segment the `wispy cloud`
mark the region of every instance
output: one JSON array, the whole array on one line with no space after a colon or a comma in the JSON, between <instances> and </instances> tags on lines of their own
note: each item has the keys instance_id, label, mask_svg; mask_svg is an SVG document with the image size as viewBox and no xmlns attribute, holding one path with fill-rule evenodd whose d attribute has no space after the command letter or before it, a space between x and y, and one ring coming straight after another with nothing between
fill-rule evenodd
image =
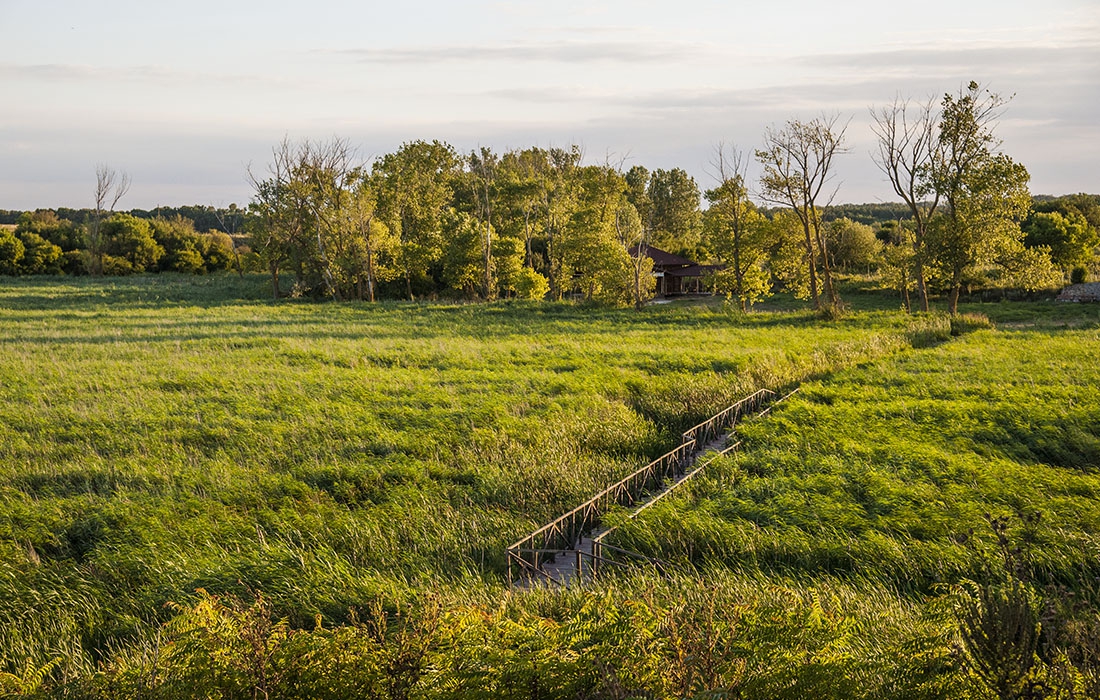
<instances>
[{"instance_id":1,"label":"wispy cloud","mask_svg":"<svg viewBox=\"0 0 1100 700\"><path fill-rule=\"evenodd\" d=\"M37 82L110 82L123 81L150 82L160 84L184 83L201 84L254 85L258 83L280 84L284 82L280 77L181 70L155 65L113 66L96 66L80 64L34 64L0 63L0 78L12 80L25 80Z\"/></svg>"},{"instance_id":2,"label":"wispy cloud","mask_svg":"<svg viewBox=\"0 0 1100 700\"><path fill-rule=\"evenodd\" d=\"M347 49L334 52L362 62L397 64L418 64L460 61L469 62L546 62L569 63L606 62L663 62L693 58L701 54L697 47L691 44L663 41L556 41L552 42L501 44L488 46L466 45L399 47L372 49Z\"/></svg>"},{"instance_id":3,"label":"wispy cloud","mask_svg":"<svg viewBox=\"0 0 1100 700\"><path fill-rule=\"evenodd\" d=\"M1029 72L1048 71L1052 65L1060 65L1095 68L1100 61L1100 41L1070 42L1060 46L1008 44L980 46L940 46L880 51L804 55L791 60L795 63L806 67L846 68L871 71L904 70L909 72L930 69L1002 68L1009 66Z\"/></svg>"},{"instance_id":4,"label":"wispy cloud","mask_svg":"<svg viewBox=\"0 0 1100 700\"><path fill-rule=\"evenodd\" d=\"M512 88L487 91L486 96L518 102L536 104L582 103L618 106L655 115L659 114L737 109L742 110L769 110L804 105L820 110L824 104L836 109L854 100L864 101L877 93L889 96L896 86L887 81L850 81L840 84L818 82L751 88L684 88L665 90L598 92L572 86L558 86L543 88Z\"/></svg>"}]
</instances>

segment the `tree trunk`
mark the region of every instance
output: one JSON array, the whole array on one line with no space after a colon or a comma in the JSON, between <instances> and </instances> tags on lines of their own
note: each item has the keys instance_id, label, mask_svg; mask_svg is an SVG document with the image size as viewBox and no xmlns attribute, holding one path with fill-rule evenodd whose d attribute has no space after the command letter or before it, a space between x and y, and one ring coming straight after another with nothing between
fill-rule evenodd
<instances>
[{"instance_id":1,"label":"tree trunk","mask_svg":"<svg viewBox=\"0 0 1100 700\"><path fill-rule=\"evenodd\" d=\"M270 270L272 278L273 299L278 300L281 296L280 292L279 271L277 264L274 263L270 265Z\"/></svg>"},{"instance_id":2,"label":"tree trunk","mask_svg":"<svg viewBox=\"0 0 1100 700\"><path fill-rule=\"evenodd\" d=\"M953 316L957 315L957 311L958 301L961 289L962 275L960 269L956 268L953 272L952 279L952 285L949 300L949 314Z\"/></svg>"},{"instance_id":3,"label":"tree trunk","mask_svg":"<svg viewBox=\"0 0 1100 700\"><path fill-rule=\"evenodd\" d=\"M369 301L373 303L375 300L375 291L373 252L369 244L367 247L367 288Z\"/></svg>"},{"instance_id":4,"label":"tree trunk","mask_svg":"<svg viewBox=\"0 0 1100 700\"><path fill-rule=\"evenodd\" d=\"M922 226L918 224L918 229L915 235L913 244L914 258L914 269L917 285L918 296L921 312L929 312L929 305L923 258L924 252Z\"/></svg>"},{"instance_id":5,"label":"tree trunk","mask_svg":"<svg viewBox=\"0 0 1100 700\"><path fill-rule=\"evenodd\" d=\"M804 229L805 241L810 288L812 304L814 310L820 309L820 300L819 296L816 269L816 257L813 242L808 224L804 224Z\"/></svg>"},{"instance_id":6,"label":"tree trunk","mask_svg":"<svg viewBox=\"0 0 1100 700\"><path fill-rule=\"evenodd\" d=\"M815 240L820 251L822 263L822 277L825 294L830 305L834 307L838 306L839 302L839 296L836 290L830 261L827 246L827 242L821 230L821 225L815 210L810 220L812 225Z\"/></svg>"},{"instance_id":7,"label":"tree trunk","mask_svg":"<svg viewBox=\"0 0 1100 700\"><path fill-rule=\"evenodd\" d=\"M534 270L532 246L532 236L530 230L530 213L528 209L524 209L524 228L525 236L526 258L526 265Z\"/></svg>"},{"instance_id":8,"label":"tree trunk","mask_svg":"<svg viewBox=\"0 0 1100 700\"><path fill-rule=\"evenodd\" d=\"M929 305L926 281L924 275L923 265L918 262L916 269L916 277L920 310L923 312L929 312Z\"/></svg>"},{"instance_id":9,"label":"tree trunk","mask_svg":"<svg viewBox=\"0 0 1100 700\"><path fill-rule=\"evenodd\" d=\"M492 299L495 295L492 286L491 263L491 219L487 217L486 226L484 264L485 268L484 273L484 297L487 301Z\"/></svg>"}]
</instances>

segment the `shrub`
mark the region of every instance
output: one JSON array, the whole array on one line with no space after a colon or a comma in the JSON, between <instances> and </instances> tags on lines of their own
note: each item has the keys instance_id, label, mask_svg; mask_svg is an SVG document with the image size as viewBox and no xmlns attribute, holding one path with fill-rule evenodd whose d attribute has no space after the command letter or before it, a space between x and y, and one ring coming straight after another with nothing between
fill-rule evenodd
<instances>
[{"instance_id":1,"label":"shrub","mask_svg":"<svg viewBox=\"0 0 1100 700\"><path fill-rule=\"evenodd\" d=\"M547 278L533 269L525 266L516 276L515 284L516 296L522 299L537 300L543 299L549 291L549 284Z\"/></svg>"},{"instance_id":2,"label":"shrub","mask_svg":"<svg viewBox=\"0 0 1100 700\"><path fill-rule=\"evenodd\" d=\"M158 218L151 222L153 236L157 244L163 248L164 254L157 262L157 269L163 271L173 271L185 273L195 273L204 271L204 264L199 237L190 220L178 216L173 219Z\"/></svg>"},{"instance_id":3,"label":"shrub","mask_svg":"<svg viewBox=\"0 0 1100 700\"><path fill-rule=\"evenodd\" d=\"M834 303L827 301L822 301L821 305L817 311L817 315L824 320L833 321L837 321L842 320L846 316L849 309L846 303L840 302Z\"/></svg>"},{"instance_id":4,"label":"shrub","mask_svg":"<svg viewBox=\"0 0 1100 700\"><path fill-rule=\"evenodd\" d=\"M1088 269L1083 266L1075 266L1071 272L1071 284L1082 284L1088 282Z\"/></svg>"},{"instance_id":5,"label":"shrub","mask_svg":"<svg viewBox=\"0 0 1100 700\"><path fill-rule=\"evenodd\" d=\"M125 258L104 254L102 261L102 274L109 276L126 276L134 273L135 269L132 263Z\"/></svg>"},{"instance_id":6,"label":"shrub","mask_svg":"<svg viewBox=\"0 0 1100 700\"><path fill-rule=\"evenodd\" d=\"M15 275L19 273L20 269L20 265L23 258L25 249L23 243L14 234L11 230L3 229L0 232L0 274L9 275Z\"/></svg>"},{"instance_id":7,"label":"shrub","mask_svg":"<svg viewBox=\"0 0 1100 700\"><path fill-rule=\"evenodd\" d=\"M20 267L21 272L28 274L58 274L61 270L61 263L62 249L33 232L20 232L15 233L24 246L24 252Z\"/></svg>"},{"instance_id":8,"label":"shrub","mask_svg":"<svg viewBox=\"0 0 1100 700\"><path fill-rule=\"evenodd\" d=\"M71 275L86 275L89 271L87 261L87 251L74 249L64 252L59 262L63 273Z\"/></svg>"},{"instance_id":9,"label":"shrub","mask_svg":"<svg viewBox=\"0 0 1100 700\"><path fill-rule=\"evenodd\" d=\"M26 234L33 233L58 246L64 251L77 250L84 246L84 233L81 227L66 219L62 219L52 210L38 210L34 212L26 212L20 218L15 234L22 237Z\"/></svg>"},{"instance_id":10,"label":"shrub","mask_svg":"<svg viewBox=\"0 0 1100 700\"><path fill-rule=\"evenodd\" d=\"M988 317L983 314L977 313L968 313L966 314L961 314L951 317L951 335L955 337L978 330L991 329L995 327Z\"/></svg>"},{"instance_id":11,"label":"shrub","mask_svg":"<svg viewBox=\"0 0 1100 700\"><path fill-rule=\"evenodd\" d=\"M231 269L234 264L235 255L233 242L231 237L224 233L214 231L199 235L201 253L205 270L211 272Z\"/></svg>"},{"instance_id":12,"label":"shrub","mask_svg":"<svg viewBox=\"0 0 1100 700\"><path fill-rule=\"evenodd\" d=\"M941 314L923 314L912 322L909 334L910 344L915 348L923 348L937 345L950 339L951 335L951 323L948 316Z\"/></svg>"},{"instance_id":13,"label":"shrub","mask_svg":"<svg viewBox=\"0 0 1100 700\"><path fill-rule=\"evenodd\" d=\"M116 214L102 224L102 232L106 245L103 266L103 274L128 274L132 272L142 272L153 267L164 254L165 250L154 238L152 226L146 221L127 214ZM108 257L124 260L128 265L113 264L113 269L126 271L112 273L108 271Z\"/></svg>"}]
</instances>

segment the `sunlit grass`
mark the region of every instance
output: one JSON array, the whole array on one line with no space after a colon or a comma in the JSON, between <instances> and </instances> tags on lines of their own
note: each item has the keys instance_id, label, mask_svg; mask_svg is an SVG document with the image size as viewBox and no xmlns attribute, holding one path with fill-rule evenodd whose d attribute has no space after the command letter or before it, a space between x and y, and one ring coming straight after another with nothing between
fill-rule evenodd
<instances>
[{"instance_id":1,"label":"sunlit grass","mask_svg":"<svg viewBox=\"0 0 1100 700\"><path fill-rule=\"evenodd\" d=\"M670 559L746 571L775 571L811 578L824 574L873 581L915 594L928 595L940 584L975 576L994 540L987 518L1009 516L1015 536L1045 583L1090 587L1100 573L1094 556L1100 541L1100 335L1095 325L1070 329L978 331L944 346L884 359L804 385L800 393L765 420L743 426L744 450L702 476L683 494L624 528L620 541Z\"/></svg>"},{"instance_id":2,"label":"sunlit grass","mask_svg":"<svg viewBox=\"0 0 1100 700\"><path fill-rule=\"evenodd\" d=\"M743 315L721 304L652 307L640 313L556 304L499 303L491 305L270 303L256 278L162 276L118 280L8 279L0 289L0 582L0 645L10 666L24 655L48 659L50 643L85 649L91 656L65 652L72 663L85 663L165 613L164 602L190 599L196 591L266 591L296 624L307 624L316 612L336 621L377 595L477 580L500 581L505 545L669 447L678 431L761 386L783 386L908 347L916 336L947 337L942 318L916 322L896 312L859 312L839 323L823 323L806 311Z\"/></svg>"}]
</instances>

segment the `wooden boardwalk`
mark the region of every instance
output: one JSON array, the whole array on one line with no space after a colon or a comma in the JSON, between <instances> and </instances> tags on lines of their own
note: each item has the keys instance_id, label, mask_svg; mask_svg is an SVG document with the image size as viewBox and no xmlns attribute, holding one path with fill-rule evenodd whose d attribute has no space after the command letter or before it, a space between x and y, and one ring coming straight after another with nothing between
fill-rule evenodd
<instances>
[{"instance_id":1,"label":"wooden boardwalk","mask_svg":"<svg viewBox=\"0 0 1100 700\"><path fill-rule=\"evenodd\" d=\"M775 391L760 390L684 432L679 446L609 487L579 506L510 546L507 551L509 582L524 585L540 584L565 586L578 583L608 565L621 566L628 565L623 560L647 560L660 566L660 562L606 543L603 539L612 531L601 527L600 519L611 506L635 506L631 519L660 500L682 483L692 478L714 459L736 448L739 443L727 446L738 421L746 415L767 413L776 401ZM698 458L709 453L717 453L708 460L699 463Z\"/></svg>"}]
</instances>

